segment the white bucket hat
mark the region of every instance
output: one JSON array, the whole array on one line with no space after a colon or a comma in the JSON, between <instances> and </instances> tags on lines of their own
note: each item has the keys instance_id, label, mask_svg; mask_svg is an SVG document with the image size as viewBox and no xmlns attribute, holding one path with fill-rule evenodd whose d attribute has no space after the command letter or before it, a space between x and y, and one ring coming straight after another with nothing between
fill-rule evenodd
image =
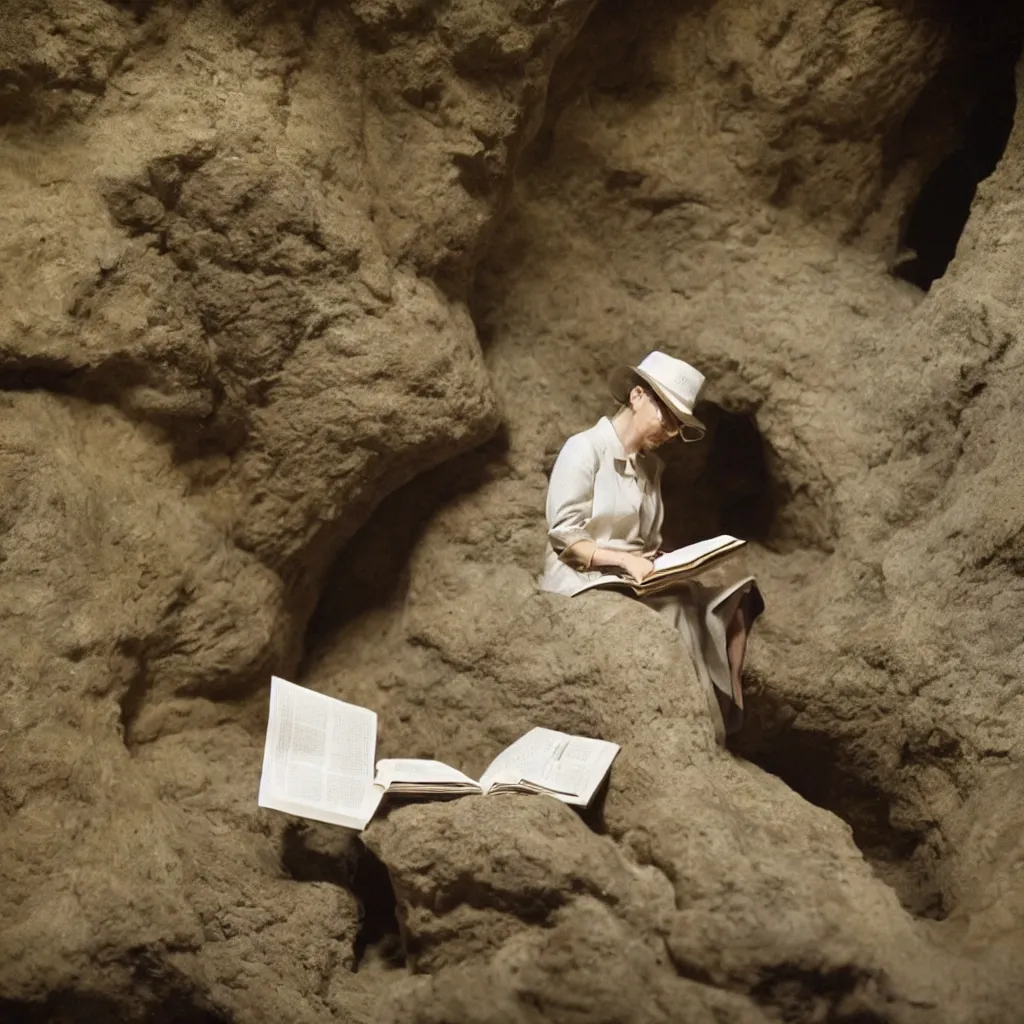
<instances>
[{"instance_id":1,"label":"white bucket hat","mask_svg":"<svg viewBox=\"0 0 1024 1024\"><path fill-rule=\"evenodd\" d=\"M617 367L609 376L609 384L613 398L623 404L627 404L630 391L638 384L648 385L684 427L699 432L701 438L706 432L706 426L692 414L705 380L704 375L687 363L659 351L652 351L636 367L624 366ZM699 440L700 438L687 438L683 440Z\"/></svg>"}]
</instances>

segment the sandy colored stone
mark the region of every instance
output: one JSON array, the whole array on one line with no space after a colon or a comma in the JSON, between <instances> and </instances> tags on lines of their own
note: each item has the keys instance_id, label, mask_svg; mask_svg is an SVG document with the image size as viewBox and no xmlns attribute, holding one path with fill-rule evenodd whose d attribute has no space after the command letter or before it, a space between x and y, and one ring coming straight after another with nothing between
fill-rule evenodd
<instances>
[{"instance_id":1,"label":"sandy colored stone","mask_svg":"<svg viewBox=\"0 0 1024 1024\"><path fill-rule=\"evenodd\" d=\"M452 967L429 979L410 979L388 995L380 1010L381 1021L507 1021L560 1020L577 1022L626 1020L640 1022L677 1020L758 1024L771 1019L746 1000L665 972L664 956L632 934L601 902L584 895L556 914L547 929L533 929L516 936L484 968Z\"/></svg>"},{"instance_id":2,"label":"sandy colored stone","mask_svg":"<svg viewBox=\"0 0 1024 1024\"><path fill-rule=\"evenodd\" d=\"M545 926L563 905L586 895L606 904L638 930L655 930L672 904L671 891L656 870L639 868L625 859L610 838L593 836L576 814L554 800L525 800L509 795L461 801L447 806L396 808L367 834L367 841L388 868L400 911L403 934L414 971L429 973L482 952L493 952L524 926Z\"/></svg>"},{"instance_id":3,"label":"sandy colored stone","mask_svg":"<svg viewBox=\"0 0 1024 1024\"><path fill-rule=\"evenodd\" d=\"M383 0L330 3L33 1L0 11L0 463L0 603L5 623L0 795L0 1013L31 1020L226 1021L884 1021L896 1024L1015 1024L1021 999L1020 699L1021 517L1019 397L1021 116L995 174L981 185L954 263L928 295L890 275L908 208L929 171L953 148L999 42L1019 30L1009 8L964 15L919 2L660 4ZM538 593L546 477L563 439L609 409L604 372L657 346L690 359L708 373L707 442L669 453L667 535L673 544L724 530L744 534L768 604L748 661L749 722L729 753L716 748L707 704L676 635L653 612L614 594L568 600ZM606 793L583 815L545 798L490 798L390 808L364 838L255 807L271 671L379 711L381 755L437 756L472 774L533 724L604 736L622 744Z\"/></svg>"}]
</instances>

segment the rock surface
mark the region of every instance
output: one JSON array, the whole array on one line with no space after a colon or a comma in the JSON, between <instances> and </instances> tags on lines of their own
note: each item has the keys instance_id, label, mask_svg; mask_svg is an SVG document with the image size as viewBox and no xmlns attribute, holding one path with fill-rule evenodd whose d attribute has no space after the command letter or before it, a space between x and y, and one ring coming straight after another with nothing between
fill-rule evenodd
<instances>
[{"instance_id":1,"label":"rock surface","mask_svg":"<svg viewBox=\"0 0 1024 1024\"><path fill-rule=\"evenodd\" d=\"M1024 115L1012 113L1022 21L1011 5L920 2L517 0L134 0L9 0L0 11L0 462L0 602L7 627L0 735L0 1018L29 1021L647 1021L1015 1024L1024 992L1024 717L1023 399ZM728 752L717 747L706 703L675 634L649 609L610 594L570 601L537 592L546 475L564 438L608 410L604 372L658 346L706 370L708 440L669 453L670 542L726 530L746 536L768 606L749 654L749 721ZM551 800L507 796L388 808L362 837L255 807L270 672L378 710L380 755L435 756L473 774L532 724L603 736L622 744L606 793L582 816ZM939 257L958 231L936 214L911 274L903 251L926 194L963 164L970 215L948 271Z\"/></svg>"}]
</instances>

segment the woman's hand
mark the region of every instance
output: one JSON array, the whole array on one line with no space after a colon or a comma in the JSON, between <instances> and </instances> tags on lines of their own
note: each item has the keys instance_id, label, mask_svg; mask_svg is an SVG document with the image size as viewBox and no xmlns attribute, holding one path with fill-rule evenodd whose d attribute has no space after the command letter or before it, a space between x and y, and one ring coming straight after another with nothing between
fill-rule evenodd
<instances>
[{"instance_id":1,"label":"woman's hand","mask_svg":"<svg viewBox=\"0 0 1024 1024\"><path fill-rule=\"evenodd\" d=\"M653 562L649 559L641 555L631 554L623 554L621 565L626 572L635 582L639 583L654 570Z\"/></svg>"}]
</instances>

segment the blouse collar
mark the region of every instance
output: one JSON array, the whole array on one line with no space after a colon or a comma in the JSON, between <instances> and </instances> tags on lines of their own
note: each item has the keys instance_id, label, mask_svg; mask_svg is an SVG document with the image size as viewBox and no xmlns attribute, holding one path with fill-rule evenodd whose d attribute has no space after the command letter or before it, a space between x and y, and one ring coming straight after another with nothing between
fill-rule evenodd
<instances>
[{"instance_id":1,"label":"blouse collar","mask_svg":"<svg viewBox=\"0 0 1024 1024\"><path fill-rule=\"evenodd\" d=\"M642 453L627 454L610 418L606 416L601 418L598 425L602 433L614 461L621 464L624 475L632 477L638 475L638 470L642 465Z\"/></svg>"}]
</instances>

